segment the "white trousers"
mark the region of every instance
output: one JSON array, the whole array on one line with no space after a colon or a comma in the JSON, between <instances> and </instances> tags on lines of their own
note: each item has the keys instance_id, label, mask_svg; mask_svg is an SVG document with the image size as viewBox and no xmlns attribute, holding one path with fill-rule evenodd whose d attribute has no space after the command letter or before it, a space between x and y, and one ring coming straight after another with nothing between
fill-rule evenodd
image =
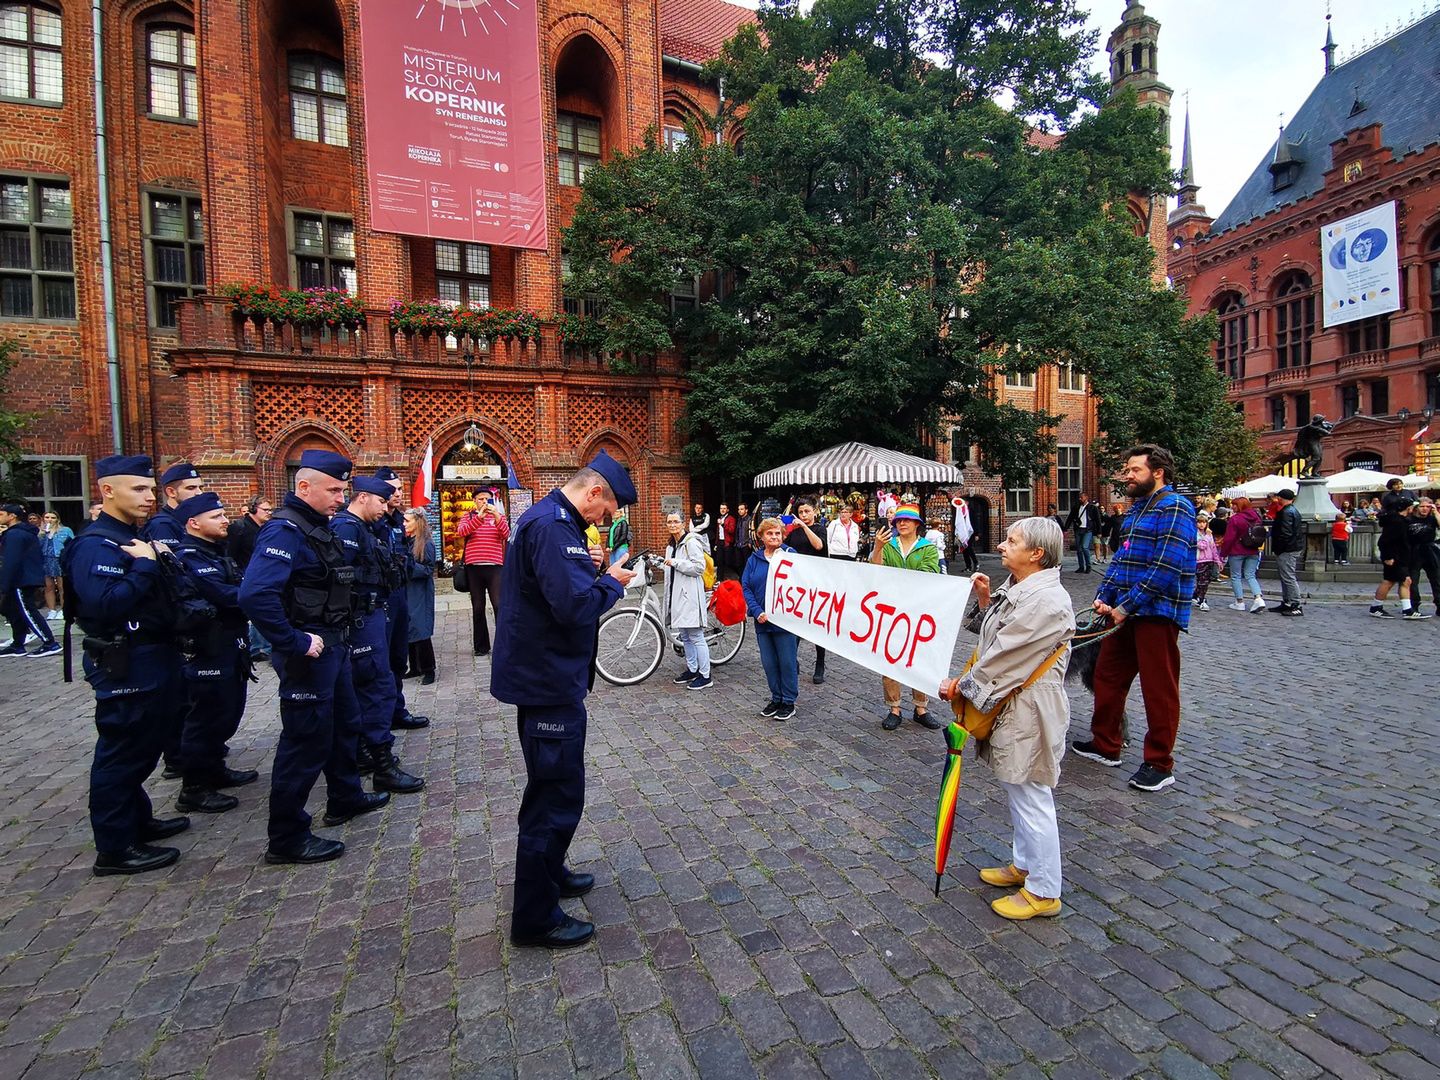
<instances>
[{"instance_id":1,"label":"white trousers","mask_svg":"<svg viewBox=\"0 0 1440 1080\"><path fill-rule=\"evenodd\" d=\"M1035 896L1051 899L1060 898L1062 884L1060 848L1057 819L1052 787L1034 783L1012 784L1001 782L1008 799L1013 831L1013 866L1029 873L1024 887Z\"/></svg>"}]
</instances>

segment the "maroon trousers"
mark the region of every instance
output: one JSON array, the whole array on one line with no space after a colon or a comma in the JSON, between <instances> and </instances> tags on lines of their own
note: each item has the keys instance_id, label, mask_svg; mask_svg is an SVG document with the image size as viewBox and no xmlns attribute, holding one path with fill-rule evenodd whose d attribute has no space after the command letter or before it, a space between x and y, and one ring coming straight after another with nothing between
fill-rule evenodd
<instances>
[{"instance_id":1,"label":"maroon trousers","mask_svg":"<svg viewBox=\"0 0 1440 1080\"><path fill-rule=\"evenodd\" d=\"M1144 761L1168 773L1173 770L1172 752L1180 720L1179 680L1180 658L1178 645L1179 627L1171 620L1158 617L1131 617L1113 634L1101 642L1094 675L1094 710L1091 735L1097 750L1106 755L1119 755L1122 748L1122 724L1127 694L1138 673L1148 726L1144 746Z\"/></svg>"}]
</instances>

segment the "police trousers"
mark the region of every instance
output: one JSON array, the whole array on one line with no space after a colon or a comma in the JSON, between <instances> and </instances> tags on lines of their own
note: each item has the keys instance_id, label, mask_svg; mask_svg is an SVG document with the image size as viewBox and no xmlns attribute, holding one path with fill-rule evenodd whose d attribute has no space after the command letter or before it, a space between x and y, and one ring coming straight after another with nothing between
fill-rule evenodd
<instances>
[{"instance_id":1,"label":"police trousers","mask_svg":"<svg viewBox=\"0 0 1440 1080\"><path fill-rule=\"evenodd\" d=\"M390 641L386 611L378 607L374 612L358 618L351 636L351 664L354 694L358 709L356 724L360 739L371 747L390 747L395 739L390 727L395 707L395 683L390 666Z\"/></svg>"},{"instance_id":2,"label":"police trousers","mask_svg":"<svg viewBox=\"0 0 1440 1080\"><path fill-rule=\"evenodd\" d=\"M559 904L565 857L581 817L584 803L584 750L587 719L583 702L558 706L519 706L517 724L528 779L519 809L512 936L544 935L566 917Z\"/></svg>"},{"instance_id":3,"label":"police trousers","mask_svg":"<svg viewBox=\"0 0 1440 1080\"><path fill-rule=\"evenodd\" d=\"M291 850L310 836L311 817L304 808L315 782L323 770L327 779L329 805L336 807L354 806L364 794L356 764L355 704L349 646L337 640L328 642L317 659L301 654L274 654L273 660L280 679L280 706L282 730L276 748L272 777L268 833L272 850Z\"/></svg>"},{"instance_id":4,"label":"police trousers","mask_svg":"<svg viewBox=\"0 0 1440 1080\"><path fill-rule=\"evenodd\" d=\"M403 587L391 593L387 600L388 663L393 679L395 696L390 718L397 721L407 716L408 710L403 690L403 678L408 662L408 643L409 621L407 590Z\"/></svg>"},{"instance_id":5,"label":"police trousers","mask_svg":"<svg viewBox=\"0 0 1440 1080\"><path fill-rule=\"evenodd\" d=\"M226 744L239 728L246 704L248 687L247 666L231 655L225 664L200 658L184 667L187 695L187 707L180 738L179 759L185 784L207 786L218 777L224 767Z\"/></svg>"}]
</instances>

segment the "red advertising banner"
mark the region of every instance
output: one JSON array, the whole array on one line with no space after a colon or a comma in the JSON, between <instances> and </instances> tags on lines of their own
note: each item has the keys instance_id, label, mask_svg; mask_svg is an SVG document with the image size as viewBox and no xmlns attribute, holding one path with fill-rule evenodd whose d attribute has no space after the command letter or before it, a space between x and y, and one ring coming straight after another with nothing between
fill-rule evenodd
<instances>
[{"instance_id":1,"label":"red advertising banner","mask_svg":"<svg viewBox=\"0 0 1440 1080\"><path fill-rule=\"evenodd\" d=\"M372 228L382 231L544 250L547 244L543 123L537 0L362 0L359 7Z\"/></svg>"}]
</instances>

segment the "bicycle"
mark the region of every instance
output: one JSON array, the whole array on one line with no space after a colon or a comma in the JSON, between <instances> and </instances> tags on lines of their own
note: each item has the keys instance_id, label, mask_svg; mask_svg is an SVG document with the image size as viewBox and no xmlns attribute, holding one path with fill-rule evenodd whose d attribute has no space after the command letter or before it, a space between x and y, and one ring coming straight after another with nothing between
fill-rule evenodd
<instances>
[{"instance_id":1,"label":"bicycle","mask_svg":"<svg viewBox=\"0 0 1440 1080\"><path fill-rule=\"evenodd\" d=\"M629 589L638 589L639 604L613 609L599 621L596 672L608 683L624 686L639 684L654 673L662 661L667 639L675 652L683 655L683 646L677 634L667 631L663 623L663 608L652 578L663 570L663 558L646 549L626 561L627 568L638 569ZM716 618L713 608L713 589L707 593L707 622L703 634L710 651L712 666L724 665L737 655L746 638L746 619L733 626L723 624Z\"/></svg>"}]
</instances>

